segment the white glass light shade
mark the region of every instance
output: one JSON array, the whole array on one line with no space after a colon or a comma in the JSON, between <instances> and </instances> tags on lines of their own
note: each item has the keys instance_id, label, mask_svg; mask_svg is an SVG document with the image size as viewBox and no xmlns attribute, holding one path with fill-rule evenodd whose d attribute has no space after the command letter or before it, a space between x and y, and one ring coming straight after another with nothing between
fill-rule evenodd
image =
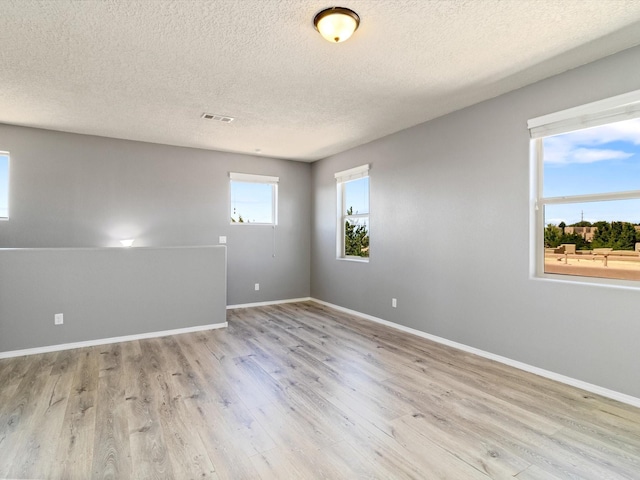
<instances>
[{"instance_id":1,"label":"white glass light shade","mask_svg":"<svg viewBox=\"0 0 640 480\"><path fill-rule=\"evenodd\" d=\"M119 241L121 243L123 247L131 247L133 244L135 240L136 239L124 239Z\"/></svg>"},{"instance_id":2,"label":"white glass light shade","mask_svg":"<svg viewBox=\"0 0 640 480\"><path fill-rule=\"evenodd\" d=\"M319 33L327 40L333 43L339 43L344 41L351 37L359 25L359 16L351 10L340 7L333 7L322 11L317 14L314 20L314 24Z\"/></svg>"}]
</instances>

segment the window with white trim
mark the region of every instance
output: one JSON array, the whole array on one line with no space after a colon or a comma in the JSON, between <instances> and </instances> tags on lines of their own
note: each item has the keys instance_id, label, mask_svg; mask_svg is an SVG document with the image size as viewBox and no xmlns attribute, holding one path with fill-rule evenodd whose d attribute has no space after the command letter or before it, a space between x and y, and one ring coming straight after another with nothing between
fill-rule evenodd
<instances>
[{"instance_id":1,"label":"window with white trim","mask_svg":"<svg viewBox=\"0 0 640 480\"><path fill-rule=\"evenodd\" d=\"M277 193L279 177L260 175L230 172L230 220L232 225L277 225Z\"/></svg>"},{"instance_id":2,"label":"window with white trim","mask_svg":"<svg viewBox=\"0 0 640 480\"><path fill-rule=\"evenodd\" d=\"M640 282L640 91L623 95L530 120L529 127L532 144L532 189L535 273L540 276L571 279L598 279L607 283Z\"/></svg>"},{"instance_id":3,"label":"window with white trim","mask_svg":"<svg viewBox=\"0 0 640 480\"><path fill-rule=\"evenodd\" d=\"M10 161L9 152L0 151L0 220L7 220L9 217L9 159Z\"/></svg>"},{"instance_id":4,"label":"window with white trim","mask_svg":"<svg viewBox=\"0 0 640 480\"><path fill-rule=\"evenodd\" d=\"M367 261L370 255L369 200L369 164L336 173L335 177L337 182L337 202L338 206L337 221L337 257L344 259Z\"/></svg>"}]
</instances>

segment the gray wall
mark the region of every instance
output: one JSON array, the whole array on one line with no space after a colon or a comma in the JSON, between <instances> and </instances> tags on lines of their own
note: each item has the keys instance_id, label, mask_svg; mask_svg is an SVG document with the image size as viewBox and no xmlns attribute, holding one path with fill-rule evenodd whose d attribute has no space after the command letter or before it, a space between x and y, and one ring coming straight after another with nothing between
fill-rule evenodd
<instances>
[{"instance_id":1,"label":"gray wall","mask_svg":"<svg viewBox=\"0 0 640 480\"><path fill-rule=\"evenodd\" d=\"M228 305L311 296L640 398L640 371L637 367L637 343L640 333L637 311L640 299L638 291L546 282L529 279L528 142L526 119L640 88L640 49L636 48L478 105L313 164L142 143L0 125L0 149L11 151L11 220L0 223L0 247L116 247L120 238L137 237L137 246L216 245L219 234L228 236ZM371 162L371 261L367 264L335 260L335 172ZM228 225L228 171L281 176L279 224L275 231L268 227ZM9 286L13 280L0 270L0 281ZM390 308L392 297L398 298L398 309ZM254 292L253 283L261 283L261 292Z\"/></svg>"},{"instance_id":2,"label":"gray wall","mask_svg":"<svg viewBox=\"0 0 640 480\"><path fill-rule=\"evenodd\" d=\"M551 282L529 279L529 153L527 119L640 88L640 48L635 48L477 105L313 164L313 212L311 293L313 297L617 391L640 397L640 371L638 360L640 291ZM335 260L335 223L336 201L334 172L370 162L371 258L368 264ZM391 308L391 297L398 298L398 309Z\"/></svg>"},{"instance_id":3,"label":"gray wall","mask_svg":"<svg viewBox=\"0 0 640 480\"><path fill-rule=\"evenodd\" d=\"M310 288L310 165L298 162L63 133L0 124L0 149L10 151L11 157L10 220L0 222L0 248L67 247L99 247L120 246L119 239L136 237L136 246L188 246L217 244L219 235L228 236L228 305L309 296ZM230 226L229 221L229 171L279 176L279 224L275 229L267 226ZM260 283L261 291L254 292L254 283Z\"/></svg>"},{"instance_id":4,"label":"gray wall","mask_svg":"<svg viewBox=\"0 0 640 480\"><path fill-rule=\"evenodd\" d=\"M226 323L226 309L225 246L164 248L38 249L0 250L0 352L152 332ZM54 314L63 313L64 325L54 326Z\"/></svg>"}]
</instances>

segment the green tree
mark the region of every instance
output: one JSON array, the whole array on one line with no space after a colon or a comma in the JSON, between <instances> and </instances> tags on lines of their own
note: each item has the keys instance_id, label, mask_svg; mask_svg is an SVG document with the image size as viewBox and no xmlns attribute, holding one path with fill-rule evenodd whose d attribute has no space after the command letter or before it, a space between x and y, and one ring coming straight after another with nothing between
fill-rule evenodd
<instances>
[{"instance_id":1,"label":"green tree","mask_svg":"<svg viewBox=\"0 0 640 480\"><path fill-rule=\"evenodd\" d=\"M560 238L560 244L575 244L577 250L591 249L591 244L583 238L583 236L577 233L563 233Z\"/></svg>"},{"instance_id":2,"label":"green tree","mask_svg":"<svg viewBox=\"0 0 640 480\"><path fill-rule=\"evenodd\" d=\"M591 222L587 221L582 221L575 223L568 226L575 227L588 227L592 226Z\"/></svg>"},{"instance_id":3,"label":"green tree","mask_svg":"<svg viewBox=\"0 0 640 480\"><path fill-rule=\"evenodd\" d=\"M345 256L350 256L369 257L369 234L366 224L361 224L357 220L349 220L345 221ZM353 207L349 207L347 211L347 215L353 215Z\"/></svg>"},{"instance_id":4,"label":"green tree","mask_svg":"<svg viewBox=\"0 0 640 480\"><path fill-rule=\"evenodd\" d=\"M548 224L544 231L544 242L545 248L554 248L558 247L561 243L562 231L559 227L553 224Z\"/></svg>"},{"instance_id":5,"label":"green tree","mask_svg":"<svg viewBox=\"0 0 640 480\"><path fill-rule=\"evenodd\" d=\"M614 249L621 250L635 250L635 244L638 240L638 236L633 224L626 222L613 222L621 225L620 230Z\"/></svg>"},{"instance_id":6,"label":"green tree","mask_svg":"<svg viewBox=\"0 0 640 480\"><path fill-rule=\"evenodd\" d=\"M628 222L610 222L601 221L594 224L597 228L594 234L592 244L592 248L612 248L615 250L634 250L635 244L638 240L638 235L633 225Z\"/></svg>"},{"instance_id":7,"label":"green tree","mask_svg":"<svg viewBox=\"0 0 640 480\"><path fill-rule=\"evenodd\" d=\"M564 221L561 221L558 225L558 226L561 230L563 235L565 234L565 230L566 224Z\"/></svg>"},{"instance_id":8,"label":"green tree","mask_svg":"<svg viewBox=\"0 0 640 480\"><path fill-rule=\"evenodd\" d=\"M583 236L577 233L563 233L563 229L561 229L562 222L561 224L557 226L552 224L548 224L544 231L545 248L556 248L563 244L575 244L577 250L591 249L591 244L583 238Z\"/></svg>"}]
</instances>

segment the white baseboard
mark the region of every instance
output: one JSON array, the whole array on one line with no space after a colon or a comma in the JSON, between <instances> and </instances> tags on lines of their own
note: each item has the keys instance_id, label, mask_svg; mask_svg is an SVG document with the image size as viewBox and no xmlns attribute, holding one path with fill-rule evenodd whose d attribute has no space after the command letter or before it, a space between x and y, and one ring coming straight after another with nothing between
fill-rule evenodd
<instances>
[{"instance_id":1,"label":"white baseboard","mask_svg":"<svg viewBox=\"0 0 640 480\"><path fill-rule=\"evenodd\" d=\"M311 301L311 297L304 297L302 298L289 299L281 300L269 301L252 303L232 305L228 305L226 308L229 310L243 308L247 308L273 305L291 303Z\"/></svg>"},{"instance_id":2,"label":"white baseboard","mask_svg":"<svg viewBox=\"0 0 640 480\"><path fill-rule=\"evenodd\" d=\"M310 299L312 301L343 312L357 316L364 319L388 326L404 332L408 333L445 345L495 361L531 373L575 387L596 394L640 408L640 398L635 397L576 379L557 373L539 368L531 365L498 355L427 333L353 310L313 298Z\"/></svg>"},{"instance_id":3,"label":"white baseboard","mask_svg":"<svg viewBox=\"0 0 640 480\"><path fill-rule=\"evenodd\" d=\"M7 358L53 352L65 350L109 344L137 340L161 337L171 335L223 328L228 326L227 322L213 324L169 330L152 332L116 337L107 338L56 345L4 352L0 352L0 359Z\"/></svg>"}]
</instances>

